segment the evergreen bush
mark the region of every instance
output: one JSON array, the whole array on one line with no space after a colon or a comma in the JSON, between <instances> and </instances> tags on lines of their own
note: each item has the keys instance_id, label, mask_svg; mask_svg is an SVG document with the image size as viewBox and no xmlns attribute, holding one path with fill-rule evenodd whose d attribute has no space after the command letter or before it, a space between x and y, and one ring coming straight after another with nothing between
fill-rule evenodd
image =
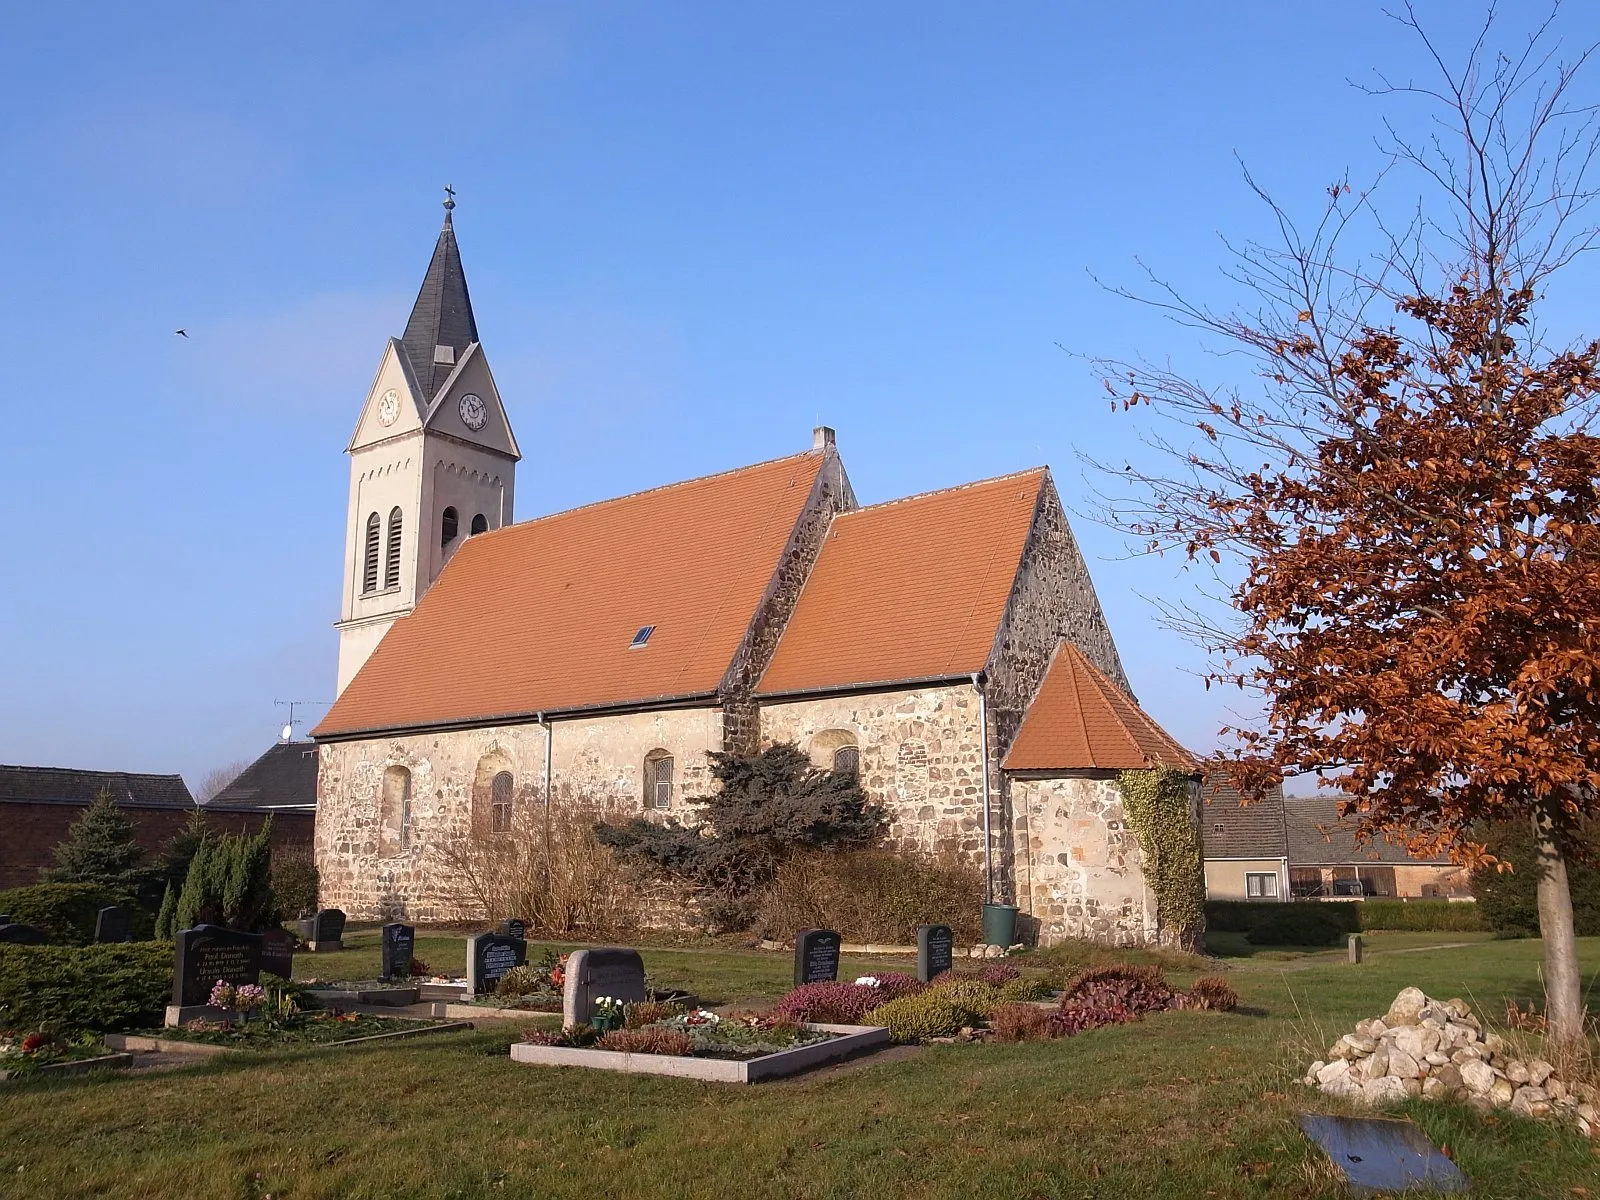
<instances>
[{"instance_id":1,"label":"evergreen bush","mask_svg":"<svg viewBox=\"0 0 1600 1200\"><path fill-rule=\"evenodd\" d=\"M0 1028L47 1031L57 1033L104 1032L158 1023L172 994L174 950L170 943L142 942L73 947L0 945Z\"/></svg>"},{"instance_id":2,"label":"evergreen bush","mask_svg":"<svg viewBox=\"0 0 1600 1200\"><path fill-rule=\"evenodd\" d=\"M55 847L55 865L40 872L42 881L50 883L98 885L124 904L152 906L159 886L157 871L145 864L145 851L134 841L134 825L116 806L108 788L102 790L81 817L70 826L65 839Z\"/></svg>"},{"instance_id":3,"label":"evergreen bush","mask_svg":"<svg viewBox=\"0 0 1600 1200\"><path fill-rule=\"evenodd\" d=\"M308 847L291 846L277 849L272 855L271 872L272 888L284 919L293 919L312 916L318 910L320 880L313 854Z\"/></svg>"},{"instance_id":4,"label":"evergreen bush","mask_svg":"<svg viewBox=\"0 0 1600 1200\"><path fill-rule=\"evenodd\" d=\"M119 897L107 888L91 883L43 883L0 892L0 911L9 914L14 922L34 926L46 932L54 945L86 945L93 942L98 912L101 908L119 903Z\"/></svg>"},{"instance_id":5,"label":"evergreen bush","mask_svg":"<svg viewBox=\"0 0 1600 1200\"><path fill-rule=\"evenodd\" d=\"M1257 924L1246 935L1246 940L1253 945L1321 946L1334 944L1346 936L1344 927L1325 913L1310 906L1282 905L1279 913L1268 917Z\"/></svg>"},{"instance_id":6,"label":"evergreen bush","mask_svg":"<svg viewBox=\"0 0 1600 1200\"><path fill-rule=\"evenodd\" d=\"M971 1014L952 1000L949 995L939 989L931 988L922 992L899 997L868 1012L860 1023L887 1027L896 1042L908 1043L943 1037L953 1037L971 1022Z\"/></svg>"},{"instance_id":7,"label":"evergreen bush","mask_svg":"<svg viewBox=\"0 0 1600 1200\"><path fill-rule=\"evenodd\" d=\"M255 835L204 837L193 855L183 889L176 902L175 923L179 931L207 923L249 932L275 927L281 918L272 886L270 838L272 822L269 816Z\"/></svg>"},{"instance_id":8,"label":"evergreen bush","mask_svg":"<svg viewBox=\"0 0 1600 1200\"><path fill-rule=\"evenodd\" d=\"M1490 866L1473 871L1470 880L1483 926L1507 937L1536 937L1540 934L1537 901L1538 876L1531 829L1523 822L1492 825L1480 834L1491 855L1512 865L1512 870L1500 871ZM1600 843L1600 830L1592 826L1582 831L1578 839L1581 855L1569 856L1567 866L1576 936L1600 936Z\"/></svg>"}]
</instances>

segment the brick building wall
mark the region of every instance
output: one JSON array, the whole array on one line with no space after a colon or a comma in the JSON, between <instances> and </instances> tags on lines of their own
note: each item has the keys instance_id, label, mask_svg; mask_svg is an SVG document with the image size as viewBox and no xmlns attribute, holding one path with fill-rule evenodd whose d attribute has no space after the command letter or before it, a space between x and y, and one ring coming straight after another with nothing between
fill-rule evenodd
<instances>
[{"instance_id":1,"label":"brick building wall","mask_svg":"<svg viewBox=\"0 0 1600 1200\"><path fill-rule=\"evenodd\" d=\"M80 819L88 805L37 801L7 801L0 804L0 889L39 883L41 870L54 864L56 847L66 838L70 826ZM189 817L187 808L122 803L117 806L133 823L136 842L146 850L149 861L155 861L163 845L181 829ZM313 818L308 814L279 814L274 819L273 847L294 844L310 846L313 836ZM205 815L217 830L232 834L256 831L264 818L262 814L229 810L210 810Z\"/></svg>"}]
</instances>

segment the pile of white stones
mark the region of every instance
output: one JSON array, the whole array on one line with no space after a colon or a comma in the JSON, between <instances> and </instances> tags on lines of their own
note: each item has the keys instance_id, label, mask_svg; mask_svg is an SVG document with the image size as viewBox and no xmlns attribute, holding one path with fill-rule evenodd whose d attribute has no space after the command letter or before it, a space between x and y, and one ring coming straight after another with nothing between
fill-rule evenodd
<instances>
[{"instance_id":1,"label":"pile of white stones","mask_svg":"<svg viewBox=\"0 0 1600 1200\"><path fill-rule=\"evenodd\" d=\"M1530 1117L1553 1116L1588 1136L1600 1136L1600 1089L1584 1083L1568 1083L1556 1077L1552 1065L1538 1058L1520 1059L1504 1037L1485 1032L1463 999L1436 1001L1415 987L1402 990L1385 1016L1362 1021L1327 1050L1327 1058L1313 1063L1303 1081L1328 1093L1375 1105L1417 1097L1460 1100L1484 1112L1499 1107Z\"/></svg>"}]
</instances>

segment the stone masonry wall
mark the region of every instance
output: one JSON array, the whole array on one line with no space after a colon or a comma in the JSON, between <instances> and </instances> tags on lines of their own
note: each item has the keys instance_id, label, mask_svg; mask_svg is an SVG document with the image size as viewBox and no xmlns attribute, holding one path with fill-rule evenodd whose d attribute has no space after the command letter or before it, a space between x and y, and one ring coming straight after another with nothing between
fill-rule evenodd
<instances>
[{"instance_id":1,"label":"stone masonry wall","mask_svg":"<svg viewBox=\"0 0 1600 1200\"><path fill-rule=\"evenodd\" d=\"M766 670L835 515L856 508L856 499L838 454L830 446L805 509L794 528L771 583L746 636L722 682L725 745L731 750L752 754L758 747L760 736L759 709L751 694L762 673Z\"/></svg>"},{"instance_id":2,"label":"stone masonry wall","mask_svg":"<svg viewBox=\"0 0 1600 1200\"><path fill-rule=\"evenodd\" d=\"M1098 597L1053 484L1047 477L1035 512L1023 556L987 671L985 684L990 722L990 757L997 886L1001 899L1017 897L1016 864L1018 849L1012 838L1015 808L1009 783L999 769L1011 746L1057 646L1063 641L1073 641L1099 669L1126 691L1130 688Z\"/></svg>"},{"instance_id":3,"label":"stone masonry wall","mask_svg":"<svg viewBox=\"0 0 1600 1200\"><path fill-rule=\"evenodd\" d=\"M1127 826L1122 800L1114 778L1069 777L1045 779L1011 779L1010 788L1016 819L1018 905L1036 920L1039 945L1049 945L1067 939L1084 939L1123 947L1157 942L1156 899L1146 884L1138 841Z\"/></svg>"},{"instance_id":4,"label":"stone masonry wall","mask_svg":"<svg viewBox=\"0 0 1600 1200\"><path fill-rule=\"evenodd\" d=\"M321 878L321 902L363 920L392 915L416 921L440 921L478 915L459 911L441 849L469 832L480 766L513 773L513 806L542 806L546 731L535 723L322 744L319 774L316 855ZM643 813L643 762L651 750L667 750L675 759L671 815L684 818L688 801L711 790L706 752L723 748L722 711L711 706L552 721L552 790L558 803L568 794L619 818ZM382 780L390 765L411 771L412 797L411 845L401 852L386 854L380 850Z\"/></svg>"},{"instance_id":5,"label":"stone masonry wall","mask_svg":"<svg viewBox=\"0 0 1600 1200\"><path fill-rule=\"evenodd\" d=\"M943 853L956 850L965 860L981 864L983 856L979 703L974 687L965 684L763 703L761 707L761 745L794 742L809 753L812 739L825 731L842 730L853 734L860 753L860 780L871 801L884 807L890 817L889 844L903 852ZM828 758L817 765L829 766L836 741L828 738Z\"/></svg>"}]
</instances>

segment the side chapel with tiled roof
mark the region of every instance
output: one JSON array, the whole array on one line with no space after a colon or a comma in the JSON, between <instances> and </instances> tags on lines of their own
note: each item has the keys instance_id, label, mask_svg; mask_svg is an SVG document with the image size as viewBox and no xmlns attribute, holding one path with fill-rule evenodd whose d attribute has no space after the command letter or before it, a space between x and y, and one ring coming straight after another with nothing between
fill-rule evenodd
<instances>
[{"instance_id":1,"label":"side chapel with tiled roof","mask_svg":"<svg viewBox=\"0 0 1600 1200\"><path fill-rule=\"evenodd\" d=\"M710 790L706 753L794 742L820 767L852 772L890 816L889 839L903 852L958 853L983 869L989 899L1016 903L1040 941L1083 935L1126 944L1165 938L1115 791L1115 772L1132 766L1195 769L1194 760L1139 709L1049 471L1043 467L886 503L859 506L830 428L801 453L516 523L510 509L515 440L486 370L475 379L487 417L464 401L457 364L483 359L449 220L404 338L391 340L350 451L353 463L339 696L318 727L317 850L324 900L360 917L396 914L423 921L475 916L469 887L450 868L450 848L475 838L535 836L548 805L580 805L601 815L694 819L694 802ZM362 492L373 466L405 462L404 479L437 480L464 454L495 475L502 507L471 530L446 503L464 495L420 484L401 502L398 550L387 550L384 505ZM388 554L411 573L363 619L362 588L382 593ZM488 448L455 428L469 417L498 432ZM390 435L377 409L391 390L405 392Z\"/></svg>"}]
</instances>

